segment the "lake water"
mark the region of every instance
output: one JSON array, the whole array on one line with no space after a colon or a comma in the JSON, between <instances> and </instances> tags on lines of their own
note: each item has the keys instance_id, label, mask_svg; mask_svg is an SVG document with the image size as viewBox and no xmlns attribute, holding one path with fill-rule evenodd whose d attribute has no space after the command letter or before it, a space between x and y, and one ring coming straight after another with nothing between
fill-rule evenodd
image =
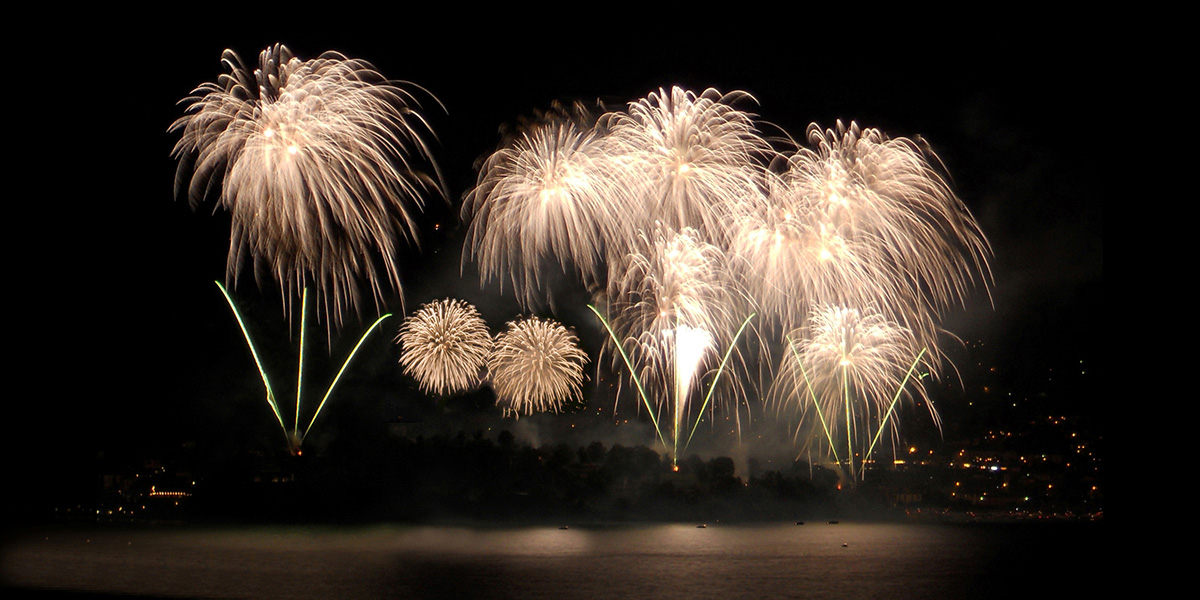
<instances>
[{"instance_id":1,"label":"lake water","mask_svg":"<svg viewBox=\"0 0 1200 600\"><path fill-rule=\"evenodd\" d=\"M507 598L519 599L672 598L704 599L769 598L1003 598L1061 595L1075 597L1102 589L1110 578L1101 566L1108 540L1103 524L1075 523L1003 524L786 524L760 525L644 525L559 529L554 527L482 528L434 526L381 526L354 528L295 527L151 530L55 530L8 537L0 561L0 574L7 590L49 596L48 590L107 594L204 598Z\"/></svg>"}]
</instances>

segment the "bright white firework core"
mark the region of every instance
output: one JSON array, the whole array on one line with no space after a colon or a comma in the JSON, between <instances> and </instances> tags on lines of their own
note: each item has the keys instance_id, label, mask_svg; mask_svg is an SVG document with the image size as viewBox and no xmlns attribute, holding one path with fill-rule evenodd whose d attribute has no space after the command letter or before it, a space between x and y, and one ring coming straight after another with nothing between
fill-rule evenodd
<instances>
[{"instance_id":1,"label":"bright white firework core","mask_svg":"<svg viewBox=\"0 0 1200 600\"><path fill-rule=\"evenodd\" d=\"M698 366L706 353L713 346L713 336L705 330L684 325L680 325L673 332L675 344L675 365L678 390L682 396L689 388Z\"/></svg>"}]
</instances>

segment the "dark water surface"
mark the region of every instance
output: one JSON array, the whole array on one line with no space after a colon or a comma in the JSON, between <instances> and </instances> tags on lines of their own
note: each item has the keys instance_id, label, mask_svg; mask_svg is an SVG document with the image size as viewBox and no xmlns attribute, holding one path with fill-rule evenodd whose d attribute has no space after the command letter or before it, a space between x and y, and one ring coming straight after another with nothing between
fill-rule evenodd
<instances>
[{"instance_id":1,"label":"dark water surface","mask_svg":"<svg viewBox=\"0 0 1200 600\"><path fill-rule=\"evenodd\" d=\"M786 524L759 525L685 524L558 529L553 527L477 528L435 526L383 526L352 528L294 527L208 529L53 531L9 537L0 557L0 574L7 590L46 596L58 591L129 595L210 598L473 598L553 599L632 598L887 598L1013 598L1096 592L1109 580L1101 565L1108 542L1104 524L1078 523L996 524Z\"/></svg>"}]
</instances>

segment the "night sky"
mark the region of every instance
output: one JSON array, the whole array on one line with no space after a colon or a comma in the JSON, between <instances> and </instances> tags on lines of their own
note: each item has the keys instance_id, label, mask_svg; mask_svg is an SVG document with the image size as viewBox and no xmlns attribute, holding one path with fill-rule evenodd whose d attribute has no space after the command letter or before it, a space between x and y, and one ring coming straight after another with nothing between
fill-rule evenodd
<instances>
[{"instance_id":1,"label":"night sky","mask_svg":"<svg viewBox=\"0 0 1200 600\"><path fill-rule=\"evenodd\" d=\"M772 16L719 15L658 27L616 11L596 15L587 26L507 17L463 27L460 14L403 14L379 23L361 13L345 25L333 14L323 16L338 26L223 28L218 18L181 20L150 33L125 26L79 28L39 56L33 48L16 60L30 63L15 92L39 98L16 104L21 155L9 178L36 182L9 188L18 206L10 246L18 272L9 285L20 342L9 397L10 460L29 469L28 477L50 489L92 474L98 457L149 455L188 442L224 444L243 435L249 444L281 444L249 353L214 280L224 278L230 219L211 202L194 211L174 195L171 122L183 114L176 102L221 73L221 51L231 47L249 62L276 41L306 60L328 49L370 61L385 76L418 84L433 93L447 108L425 107L438 141L434 153L445 173L451 204L431 202L420 253L413 251L402 270L405 310L444 296L464 297L479 306L494 333L519 312L510 297L480 288L472 273L459 277L462 228L456 217L461 198L475 184L474 162L496 148L500 127L558 100L602 101L615 110L663 86L750 92L764 132L802 138L810 121L830 128L839 119L930 142L994 248L994 286L978 289L965 309L951 311L943 325L967 342L985 345L958 356L998 368L995 384L1022 395L1038 394L1052 374L1083 364L1097 374L1103 345L1098 319L1103 298L1103 182L1096 157L1102 155L1097 58L1091 42L1053 23L1034 28L1008 21L954 34L899 27L899 23L841 21L763 26ZM401 308L397 301L387 309L395 314L364 348L363 371L348 381L347 397L331 399L329 436L412 414L437 413L393 365ZM283 370L275 377L291 386L295 352L274 284L245 277L234 292ZM1058 396L1062 407L1102 421L1109 400L1094 380ZM561 320L578 328L594 361L598 339L569 286L561 291ZM337 363L373 316L350 324L331 349L322 335L310 350L318 363ZM476 398L442 411L464 418L463 428L493 425L495 410ZM520 427L552 436L561 425L537 416ZM328 378L314 365L309 403ZM958 363L969 389L976 371ZM611 421L609 402L596 422Z\"/></svg>"}]
</instances>

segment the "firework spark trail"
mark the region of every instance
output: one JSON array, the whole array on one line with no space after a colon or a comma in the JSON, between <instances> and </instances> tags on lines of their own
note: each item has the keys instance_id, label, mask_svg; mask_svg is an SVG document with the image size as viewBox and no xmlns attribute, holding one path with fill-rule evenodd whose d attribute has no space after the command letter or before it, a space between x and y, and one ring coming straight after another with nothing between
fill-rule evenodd
<instances>
[{"instance_id":1,"label":"firework spark trail","mask_svg":"<svg viewBox=\"0 0 1200 600\"><path fill-rule=\"evenodd\" d=\"M392 315L388 313L376 319L367 329L363 334L347 356L341 367L332 382L331 382L305 430L301 433L297 447L302 444L327 402L330 398L337 384L349 366L354 357L362 346L366 339L375 328L380 326L383 321Z\"/></svg>"},{"instance_id":2,"label":"firework spark trail","mask_svg":"<svg viewBox=\"0 0 1200 600\"><path fill-rule=\"evenodd\" d=\"M289 439L289 444L291 439L287 431L272 388L264 367L243 320L231 296L220 282L215 282L230 307L246 341L253 358L258 369L266 391L266 400L278 422L285 437Z\"/></svg>"},{"instance_id":3,"label":"firework spark trail","mask_svg":"<svg viewBox=\"0 0 1200 600\"><path fill-rule=\"evenodd\" d=\"M300 348L297 371L297 391L293 430L287 430L269 379L260 359L256 348L232 297L220 282L215 282L229 305L236 319L258 368L267 394L267 402L274 414L288 443L288 450L294 454L299 454L304 440L323 409L350 363L372 331L392 314L385 314L376 319L366 330L346 358L338 372L328 387L322 399L305 429L300 431L299 425L302 403L304 352L304 322L306 315L306 290L303 294L301 320Z\"/></svg>"},{"instance_id":4,"label":"firework spark trail","mask_svg":"<svg viewBox=\"0 0 1200 600\"><path fill-rule=\"evenodd\" d=\"M629 356L608 319L594 306L589 304L588 307L602 323L609 335L610 339L629 371L629 375L649 416L661 442L666 448L666 442L663 436L656 412L650 403L645 389ZM617 399L621 394L618 388Z\"/></svg>"},{"instance_id":5,"label":"firework spark trail","mask_svg":"<svg viewBox=\"0 0 1200 600\"><path fill-rule=\"evenodd\" d=\"M485 322L473 306L461 300L448 298L423 305L403 323L396 338L401 347L400 363L405 373L415 378L424 392L440 395L451 395L469 391L478 385L492 347L492 339Z\"/></svg>"},{"instance_id":6,"label":"firework spark trail","mask_svg":"<svg viewBox=\"0 0 1200 600\"><path fill-rule=\"evenodd\" d=\"M729 363L731 357L737 348L737 345L744 332L756 315L755 313L750 313L743 322L734 336L733 341L729 344L709 386L709 390L706 395L703 403L697 412L699 415L703 415L708 407L711 403L713 394L717 389L717 384ZM685 449L690 442L700 424L701 419L697 418L694 423L684 444Z\"/></svg>"},{"instance_id":7,"label":"firework spark trail","mask_svg":"<svg viewBox=\"0 0 1200 600\"><path fill-rule=\"evenodd\" d=\"M609 158L619 165L610 172L621 174L623 189L628 190L641 211L626 230L626 248L636 242L637 233L652 230L658 221L673 229L694 228L709 242L723 244L727 236L726 229L731 206L761 194L759 182L763 171L759 159L773 152L754 126L753 115L734 108L734 104L744 100L755 101L749 94L739 92L723 95L711 88L698 95L674 86L669 92L663 89L629 105L627 113L610 113L601 119L610 133L605 139Z\"/></svg>"},{"instance_id":8,"label":"firework spark trail","mask_svg":"<svg viewBox=\"0 0 1200 600\"><path fill-rule=\"evenodd\" d=\"M538 274L545 261L556 260L565 273L573 267L586 283L599 281L603 273L602 263L610 241L629 214L619 176L611 171L616 165L604 155L606 148L597 132L577 118L550 113L487 159L480 171L476 188L467 197L462 208L463 219L471 223L464 260L475 259L480 267L481 284L496 277L503 284L505 273L511 281L518 299L527 306L542 292Z\"/></svg>"},{"instance_id":9,"label":"firework spark trail","mask_svg":"<svg viewBox=\"0 0 1200 600\"><path fill-rule=\"evenodd\" d=\"M535 412L559 412L566 401L582 401L583 368L589 357L578 345L578 338L569 330L553 320L530 317L508 323L507 330L498 335L488 361L489 379L505 416L529 415Z\"/></svg>"},{"instance_id":10,"label":"firework spark trail","mask_svg":"<svg viewBox=\"0 0 1200 600\"><path fill-rule=\"evenodd\" d=\"M863 310L827 305L812 311L807 338L793 337L792 351L781 360L777 381L777 398L803 412L811 406L819 415L824 432L832 448L835 439L845 441L852 478L855 470L855 448L866 458L869 443L872 449L879 430L890 425L894 436L898 429L897 419L892 414L895 401L903 391L924 401L936 423L939 418L922 385L905 388L914 367L925 353L909 330L888 320L871 307Z\"/></svg>"},{"instance_id":11,"label":"firework spark trail","mask_svg":"<svg viewBox=\"0 0 1200 600\"><path fill-rule=\"evenodd\" d=\"M418 162L438 171L424 137L430 134L413 93L381 76L370 64L330 52L307 62L294 57L286 47L279 44L260 53L259 67L252 72L232 50L226 50L221 61L229 72L199 87L181 102L188 107L169 129L182 133L172 152L179 161L175 193L186 193L194 208L216 187L220 187L220 203L233 217L226 279L236 280L246 258L253 264L257 278L260 268L271 273L286 293L299 293L307 284L316 283L327 314L340 325L343 313L360 305L360 283L364 282L378 304L386 287L401 292L395 240L416 240L415 212L422 211L426 194L444 195L440 174L435 178L419 170Z\"/></svg>"}]
</instances>

